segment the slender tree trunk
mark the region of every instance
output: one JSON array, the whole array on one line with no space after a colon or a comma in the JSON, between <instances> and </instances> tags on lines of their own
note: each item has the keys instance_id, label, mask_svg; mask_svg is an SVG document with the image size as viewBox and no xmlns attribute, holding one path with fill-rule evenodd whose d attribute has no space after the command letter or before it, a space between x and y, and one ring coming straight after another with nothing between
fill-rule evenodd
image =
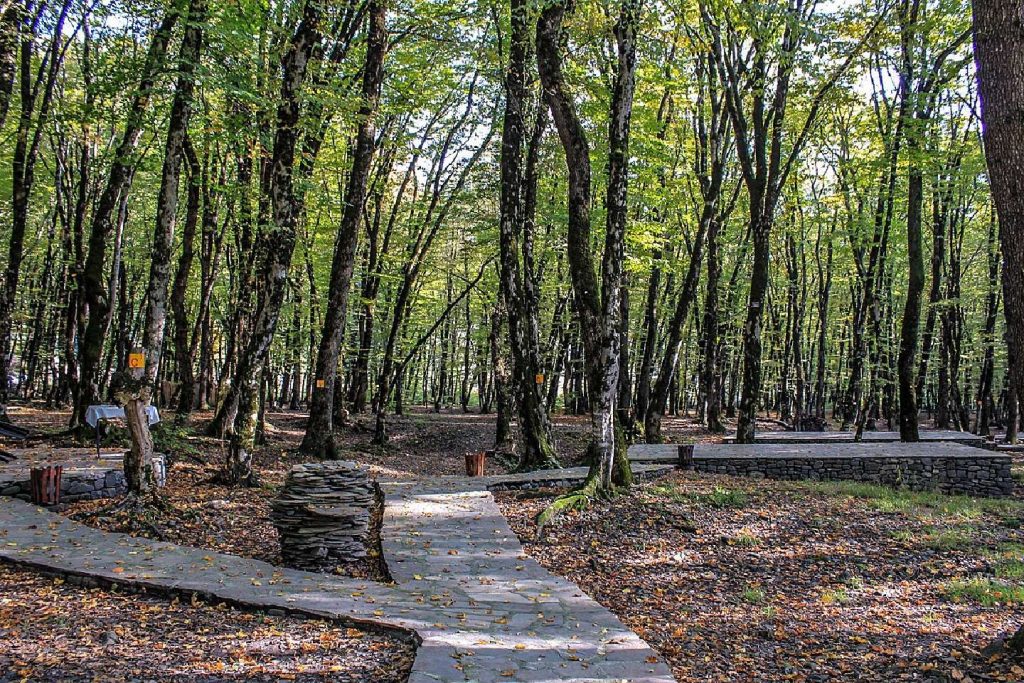
<instances>
[{"instance_id":1,"label":"slender tree trunk","mask_svg":"<svg viewBox=\"0 0 1024 683\"><path fill-rule=\"evenodd\" d=\"M336 242L322 336L318 352L315 372L317 381L314 389L307 428L301 447L302 451L320 456L336 457L333 427L335 384L338 380L337 369L346 318L349 291L353 272L359 224L362 217L368 178L374 150L376 128L374 120L384 75L384 61L387 48L385 0L370 0L369 6L366 55L363 69L362 102L359 112L359 129L345 196L345 206Z\"/></svg>"},{"instance_id":2,"label":"slender tree trunk","mask_svg":"<svg viewBox=\"0 0 1024 683\"><path fill-rule=\"evenodd\" d=\"M186 154L189 121L191 117L195 70L200 60L206 16L205 0L190 0L185 33L180 50L177 81L168 126L160 187L157 197L156 224L153 234L143 343L146 355L145 378L151 387L155 387L160 366L166 325L171 256L176 225L181 164ZM198 178L194 177L189 189L190 201L189 224L186 228L188 245L183 249L190 258L198 211ZM197 162L192 168L196 172Z\"/></svg>"},{"instance_id":3,"label":"slender tree trunk","mask_svg":"<svg viewBox=\"0 0 1024 683\"><path fill-rule=\"evenodd\" d=\"M525 471L558 466L542 395L543 383L540 379L539 328L535 294L531 275L532 239L530 228L533 218L528 195L536 192L536 157L546 118L542 110L537 110L535 130L530 143L530 157L524 169L524 156L527 97L527 71L530 42L530 15L528 5L524 0L512 0L511 11L512 30L508 71L505 80L505 102L500 163L501 173L500 223L501 293L508 311L507 323L518 412L519 431L523 448L519 458L519 467Z\"/></svg>"},{"instance_id":4,"label":"slender tree trunk","mask_svg":"<svg viewBox=\"0 0 1024 683\"><path fill-rule=\"evenodd\" d=\"M320 17L319 4L313 0L306 0L300 21L281 60L281 81L276 130L271 164L270 191L273 228L261 234L260 252L263 256L258 275L260 280L257 314L247 346L236 367L233 385L238 387L238 405L227 459L221 477L228 484L252 485L257 482L252 467L252 457L257 439L259 391L264 366L276 329L296 239L296 224L302 203L293 186L293 173L300 115L300 92L305 81L310 59L321 40L319 30Z\"/></svg>"},{"instance_id":5,"label":"slender tree trunk","mask_svg":"<svg viewBox=\"0 0 1024 683\"><path fill-rule=\"evenodd\" d=\"M72 427L80 427L88 405L99 402L100 364L112 303L104 282L104 264L108 239L114 226L112 218L117 209L124 206L134 176L135 152L142 134L145 115L156 86L156 80L162 71L172 30L182 12L182 0L175 0L154 34L142 70L142 76L129 109L129 115L103 190L95 206L90 229L88 254L83 267L81 282L81 301L88 309L88 318L80 344L81 376L71 420Z\"/></svg>"},{"instance_id":6,"label":"slender tree trunk","mask_svg":"<svg viewBox=\"0 0 1024 683\"><path fill-rule=\"evenodd\" d=\"M25 12L20 31L21 42L20 51L19 85L21 110L19 115L12 160L12 177L11 230L0 307L0 419L6 419L10 371L9 364L12 347L12 325L15 312L24 251L24 243L29 214L29 203L35 182L35 169L59 71L63 62L63 29L72 0L65 0L60 7L59 14L51 36L49 48L40 66L36 65L36 40L40 17L46 6ZM0 30L4 30L9 12L22 13L15 9L6 9L0 17ZM1 72L8 67L0 61L0 76L7 76ZM4 97L0 103L6 109L8 98ZM32 78L38 68L38 78ZM7 59L0 53L0 60Z\"/></svg>"},{"instance_id":7,"label":"slender tree trunk","mask_svg":"<svg viewBox=\"0 0 1024 683\"><path fill-rule=\"evenodd\" d=\"M194 257L194 245L196 230L199 220L201 198L204 173L190 144L186 143L186 157L190 167L186 216L181 238L181 249L170 297L170 304L174 326L173 345L179 380L176 419L180 424L186 421L194 402L195 376L193 370L193 357L190 352L189 337L190 328L186 308L186 298L189 275Z\"/></svg>"},{"instance_id":8,"label":"slender tree trunk","mask_svg":"<svg viewBox=\"0 0 1024 683\"><path fill-rule=\"evenodd\" d=\"M561 64L560 37L567 4L556 2L548 5L542 12L537 29L537 62L546 98L565 153L569 177L568 259L585 351L592 418L591 469L587 484L597 492L607 491L618 485L630 485L632 477L621 436L616 434L615 405L618 389L619 347L620 337L618 323L620 309L627 189L629 128L635 82L636 54L636 31L640 9L639 3L632 0L623 4L615 29L618 56L609 114L609 151L605 241L602 259L600 291L590 250L590 185L591 169L586 134L566 89Z\"/></svg>"}]
</instances>

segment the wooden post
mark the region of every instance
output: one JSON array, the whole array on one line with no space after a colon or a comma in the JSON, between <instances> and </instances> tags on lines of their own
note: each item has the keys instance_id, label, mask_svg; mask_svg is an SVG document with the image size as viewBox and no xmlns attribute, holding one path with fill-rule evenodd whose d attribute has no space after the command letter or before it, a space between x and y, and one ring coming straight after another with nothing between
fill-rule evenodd
<instances>
[{"instance_id":1,"label":"wooden post","mask_svg":"<svg viewBox=\"0 0 1024 683\"><path fill-rule=\"evenodd\" d=\"M694 444L684 444L678 446L678 467L684 469L692 468L693 462Z\"/></svg>"}]
</instances>

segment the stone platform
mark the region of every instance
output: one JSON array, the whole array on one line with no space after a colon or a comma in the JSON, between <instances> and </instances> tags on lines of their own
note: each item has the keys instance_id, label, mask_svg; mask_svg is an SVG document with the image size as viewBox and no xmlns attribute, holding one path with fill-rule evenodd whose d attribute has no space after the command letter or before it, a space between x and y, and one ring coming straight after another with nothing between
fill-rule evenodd
<instances>
[{"instance_id":1,"label":"stone platform","mask_svg":"<svg viewBox=\"0 0 1024 683\"><path fill-rule=\"evenodd\" d=\"M692 468L701 472L782 479L847 480L887 485L915 490L933 490L945 493L978 496L1005 496L1013 494L1014 484L1011 474L1011 455L950 442L910 443L863 442L857 443L818 443L696 444L693 451ZM633 463L657 464L679 463L679 444L634 444L628 452Z\"/></svg>"},{"instance_id":2,"label":"stone platform","mask_svg":"<svg viewBox=\"0 0 1024 683\"><path fill-rule=\"evenodd\" d=\"M764 444L783 443L855 443L855 431L829 431L823 432L801 431L757 431L755 438L755 442ZM958 443L966 445L981 446L985 443L983 437L967 432L948 430L921 430L919 434L921 443ZM893 431L864 431L861 443L890 442L900 442L900 433ZM735 439L734 434L724 437L725 443L732 443Z\"/></svg>"},{"instance_id":3,"label":"stone platform","mask_svg":"<svg viewBox=\"0 0 1024 683\"><path fill-rule=\"evenodd\" d=\"M113 498L124 494L126 487L122 464L123 450L113 450L101 451L98 457L95 450L90 448L54 448L41 447L26 449L8 449L8 453L15 457L12 461L0 463L0 496L14 497L26 501L30 499L30 469L55 465L63 466L61 485L61 502L66 503L103 498ZM154 457L162 462L163 456Z\"/></svg>"}]
</instances>

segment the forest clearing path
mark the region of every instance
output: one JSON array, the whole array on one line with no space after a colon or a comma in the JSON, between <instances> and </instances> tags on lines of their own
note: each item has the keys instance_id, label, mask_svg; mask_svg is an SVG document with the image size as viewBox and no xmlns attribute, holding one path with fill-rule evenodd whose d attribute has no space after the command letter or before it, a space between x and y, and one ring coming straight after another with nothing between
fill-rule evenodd
<instances>
[{"instance_id":1,"label":"forest clearing path","mask_svg":"<svg viewBox=\"0 0 1024 683\"><path fill-rule=\"evenodd\" d=\"M382 483L386 498L382 538L384 555L397 586L287 569L256 560L97 530L16 499L0 498L0 560L78 579L82 583L114 584L135 590L191 595L273 613L282 611L416 633L419 644L409 683L440 681L626 681L670 683L674 680L667 666L644 641L573 583L553 575L527 556L487 489L575 480L585 473L585 469L475 478L450 477ZM665 470L661 466L637 466L641 476Z\"/></svg>"}]
</instances>

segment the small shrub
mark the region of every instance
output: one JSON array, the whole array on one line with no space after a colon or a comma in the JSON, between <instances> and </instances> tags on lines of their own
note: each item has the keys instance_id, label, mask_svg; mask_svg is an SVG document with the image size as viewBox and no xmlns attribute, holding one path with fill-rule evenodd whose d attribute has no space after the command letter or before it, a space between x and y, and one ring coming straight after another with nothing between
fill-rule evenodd
<instances>
[{"instance_id":1,"label":"small shrub","mask_svg":"<svg viewBox=\"0 0 1024 683\"><path fill-rule=\"evenodd\" d=\"M967 581L959 580L949 583L944 589L945 596L955 602L973 601L987 607L1001 604L1019 604L1024 603L1024 586L1014 585L985 578L976 578Z\"/></svg>"}]
</instances>

